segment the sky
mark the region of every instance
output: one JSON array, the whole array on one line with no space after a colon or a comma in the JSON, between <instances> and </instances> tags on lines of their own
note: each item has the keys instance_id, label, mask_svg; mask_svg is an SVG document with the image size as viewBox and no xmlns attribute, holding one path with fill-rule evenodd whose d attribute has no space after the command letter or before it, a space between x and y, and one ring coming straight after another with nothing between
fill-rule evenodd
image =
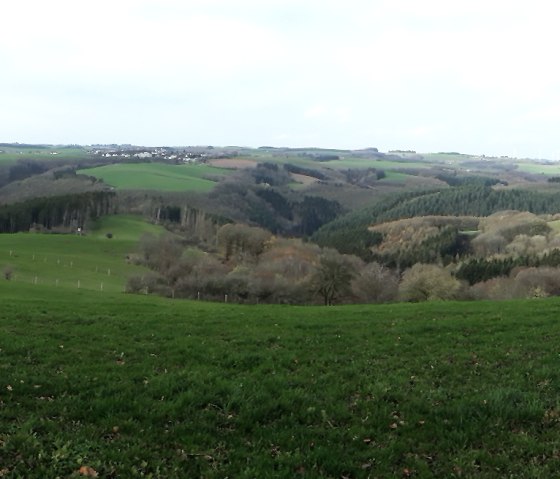
<instances>
[{"instance_id":1,"label":"sky","mask_svg":"<svg viewBox=\"0 0 560 479\"><path fill-rule=\"evenodd\" d=\"M409 149L421 152L457 151L466 153L560 160L560 63L558 59L560 4L549 0L344 0L21 0L3 3L0 33L0 142L67 144L124 143L150 146L177 145L217 145L349 148Z\"/></svg>"}]
</instances>

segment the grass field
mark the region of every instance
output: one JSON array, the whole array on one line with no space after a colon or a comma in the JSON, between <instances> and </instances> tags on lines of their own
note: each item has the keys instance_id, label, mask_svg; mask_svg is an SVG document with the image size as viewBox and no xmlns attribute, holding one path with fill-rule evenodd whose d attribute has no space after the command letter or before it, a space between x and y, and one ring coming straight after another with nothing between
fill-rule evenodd
<instances>
[{"instance_id":1,"label":"grass field","mask_svg":"<svg viewBox=\"0 0 560 479\"><path fill-rule=\"evenodd\" d=\"M87 151L81 148L75 148L50 146L46 147L14 146L0 146L0 163L13 163L20 159L34 159L38 160L45 159L76 159L76 160L88 158L91 156Z\"/></svg>"},{"instance_id":2,"label":"grass field","mask_svg":"<svg viewBox=\"0 0 560 479\"><path fill-rule=\"evenodd\" d=\"M401 162L386 160L369 159L353 158L343 158L341 159L320 163L324 166L335 169L345 169L354 168L358 169L373 168L387 170L394 170L415 168L422 169L434 166L429 163L415 160Z\"/></svg>"},{"instance_id":3,"label":"grass field","mask_svg":"<svg viewBox=\"0 0 560 479\"><path fill-rule=\"evenodd\" d=\"M531 162L519 162L518 165L519 170L522 171L535 174L541 174L549 176L556 176L560 175L560 163L554 164L542 164Z\"/></svg>"},{"instance_id":4,"label":"grass field","mask_svg":"<svg viewBox=\"0 0 560 479\"><path fill-rule=\"evenodd\" d=\"M351 168L360 169L372 168L396 170L410 168L428 168L434 166L428 162L413 160L398 162L400 161L382 160L374 158L354 158L341 156L339 160L325 161L320 161L314 160L310 157L300 156L277 156L259 152L253 156L249 156L241 158L236 158L236 160L241 159L252 160L258 162L272 162L280 164L288 163L314 169L320 169L325 167L335 169L347 169Z\"/></svg>"},{"instance_id":5,"label":"grass field","mask_svg":"<svg viewBox=\"0 0 560 479\"><path fill-rule=\"evenodd\" d=\"M191 165L174 165L159 163L122 163L81 170L78 173L92 176L103 179L104 182L118 189L149 189L165 191L195 191L208 192L217 184L208 177L222 177L231 173L231 170L201 164Z\"/></svg>"},{"instance_id":6,"label":"grass field","mask_svg":"<svg viewBox=\"0 0 560 479\"><path fill-rule=\"evenodd\" d=\"M13 282L32 284L37 287L57 285L59 288L84 289L108 292L122 292L128 277L146 271L144 269L126 262L126 255L137 250L137 243L142 233L160 234L164 232L164 228L146 223L141 219L129 216L108 216L97 222L84 236L68 235L23 233L0 235L0 266L2 270L9 265L13 270ZM110 240L106 236L109 231L113 236Z\"/></svg>"},{"instance_id":7,"label":"grass field","mask_svg":"<svg viewBox=\"0 0 560 479\"><path fill-rule=\"evenodd\" d=\"M25 234L0 235L0 265L14 264L15 280L0 282L0 477L18 478L71 477L104 477L183 478L187 477L424 478L543 478L556 477L560 464L560 323L558 319L560 299L507 302L434 303L328 307L248 306L173 300L120 293L127 276L143 270L124 261L144 232L159 233L164 229L131 216L113 216L93 224L86 236Z\"/></svg>"},{"instance_id":8,"label":"grass field","mask_svg":"<svg viewBox=\"0 0 560 479\"><path fill-rule=\"evenodd\" d=\"M310 478L412 477L555 478L560 465L560 392L558 300L493 303L445 303L336 307L243 306L166 300L159 298L49 287L37 288L30 284L2 281L0 327L0 468L3 478L80 477L79 471L100 477L205 478L305 477Z\"/></svg>"}]
</instances>

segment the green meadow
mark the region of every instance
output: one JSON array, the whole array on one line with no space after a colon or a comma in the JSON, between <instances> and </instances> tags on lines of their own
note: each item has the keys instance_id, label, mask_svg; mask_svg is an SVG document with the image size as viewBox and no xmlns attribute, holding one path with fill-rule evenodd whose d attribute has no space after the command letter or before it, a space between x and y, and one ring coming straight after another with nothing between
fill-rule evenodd
<instances>
[{"instance_id":1,"label":"green meadow","mask_svg":"<svg viewBox=\"0 0 560 479\"><path fill-rule=\"evenodd\" d=\"M302 477L315 478L405 477L554 478L559 468L560 396L558 300L494 303L440 303L331 307L239 306L67 289L5 281L1 282L2 312L0 319L0 467L4 478L80 477L80 470L103 477L207 478Z\"/></svg>"},{"instance_id":2,"label":"green meadow","mask_svg":"<svg viewBox=\"0 0 560 479\"><path fill-rule=\"evenodd\" d=\"M175 165L159 163L123 163L79 170L78 173L96 177L101 179L106 183L118 189L148 189L166 191L194 191L205 192L210 191L217 183L210 178L215 177L222 177L231 173L231 170L213 167L205 164L181 165Z\"/></svg>"},{"instance_id":3,"label":"green meadow","mask_svg":"<svg viewBox=\"0 0 560 479\"><path fill-rule=\"evenodd\" d=\"M543 164L531 162L519 162L518 165L519 170L530 173L537 174L541 174L545 175L550 176L560 175L560 163L552 164Z\"/></svg>"},{"instance_id":4,"label":"green meadow","mask_svg":"<svg viewBox=\"0 0 560 479\"><path fill-rule=\"evenodd\" d=\"M437 478L555 477L560 466L560 320L560 298L507 302L444 302L324 307L254 306L176 300L121 293L127 276L144 270L124 261L144 232L159 233L164 230L132 216L107 217L87 228L85 236L32 234L0 235L0 265L13 265L13 280L0 279L0 477L18 478L71 477L216 478L232 477L379 478L392 477Z\"/></svg>"},{"instance_id":5,"label":"green meadow","mask_svg":"<svg viewBox=\"0 0 560 479\"><path fill-rule=\"evenodd\" d=\"M92 224L90 229L86 229L84 236L70 235L28 233L6 234L0 235L0 267L3 271L7 267L13 270L12 281L31 284L38 286L57 286L61 288L82 289L119 292L123 290L129 276L141 274L145 269L127 262L126 256L136 251L138 241L143 233L162 234L165 230L161 227L149 224L138 218L131 216L108 216ZM108 232L113 237L107 238Z\"/></svg>"},{"instance_id":6,"label":"green meadow","mask_svg":"<svg viewBox=\"0 0 560 479\"><path fill-rule=\"evenodd\" d=\"M40 147L24 145L18 146L11 145L9 146L0 146L0 164L5 163L13 163L21 159L32 160L57 159L75 159L77 160L89 158L90 154L83 148L76 148L49 146Z\"/></svg>"}]
</instances>

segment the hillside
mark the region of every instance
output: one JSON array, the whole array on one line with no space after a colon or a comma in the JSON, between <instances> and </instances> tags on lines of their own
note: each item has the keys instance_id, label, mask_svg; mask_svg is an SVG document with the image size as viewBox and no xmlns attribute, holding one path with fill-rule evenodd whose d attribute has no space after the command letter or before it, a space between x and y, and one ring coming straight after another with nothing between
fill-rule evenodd
<instances>
[{"instance_id":1,"label":"hillside","mask_svg":"<svg viewBox=\"0 0 560 479\"><path fill-rule=\"evenodd\" d=\"M110 292L122 292L130 275L146 274L146 269L127 262L127 256L136 251L139 240L143 233L162 234L165 229L147 223L140 218L127 216L108 216L92 224L90 229L86 229L83 235L24 233L0 235L0 264L3 270L11 270L11 282L33 284L39 287L56 285L60 288L73 290L82 289ZM109 232L112 238L106 237Z\"/></svg>"},{"instance_id":2,"label":"hillside","mask_svg":"<svg viewBox=\"0 0 560 479\"><path fill-rule=\"evenodd\" d=\"M217 179L227 176L230 170L204 165L177 165L158 163L125 163L123 164L116 164L87 169L77 170L78 174L97 177L103 180L106 184L119 189L132 189L170 191L210 191L216 183Z\"/></svg>"},{"instance_id":3,"label":"hillside","mask_svg":"<svg viewBox=\"0 0 560 479\"><path fill-rule=\"evenodd\" d=\"M552 165L542 174L519 162L448 153L434 154L364 150L201 148L67 150L68 156L54 161L53 147L25 147L40 159L8 157L0 167L0 217L3 230L22 232L0 235L0 297L0 476L5 477L310 477L478 477L553 477L558 469L559 394L557 297L560 293L559 192ZM490 303L481 299L534 298ZM290 306L286 304L327 304L336 306Z\"/></svg>"}]
</instances>

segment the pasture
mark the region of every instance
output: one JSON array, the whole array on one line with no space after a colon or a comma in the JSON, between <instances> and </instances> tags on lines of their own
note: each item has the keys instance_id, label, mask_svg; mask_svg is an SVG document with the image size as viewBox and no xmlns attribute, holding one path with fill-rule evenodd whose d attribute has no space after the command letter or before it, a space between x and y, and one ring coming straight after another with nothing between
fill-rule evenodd
<instances>
[{"instance_id":1,"label":"pasture","mask_svg":"<svg viewBox=\"0 0 560 479\"><path fill-rule=\"evenodd\" d=\"M384 160L364 158L342 158L339 160L334 160L321 163L325 166L335 169L348 169L352 168L359 169L373 168L387 170L393 170L397 171L403 169L423 169L430 168L434 164L418 160L395 161L391 160Z\"/></svg>"},{"instance_id":2,"label":"pasture","mask_svg":"<svg viewBox=\"0 0 560 479\"><path fill-rule=\"evenodd\" d=\"M0 267L3 271L7 268L13 270L11 282L31 284L37 287L52 286L74 290L83 289L107 292L122 292L128 277L142 273L145 269L127 262L125 256L136 251L138 241L143 233L162 234L165 230L161 227L149 224L138 218L131 216L108 216L91 225L91 229L86 229L84 236L73 235L28 233L6 234L0 235ZM112 238L107 238L107 233L111 233Z\"/></svg>"},{"instance_id":3,"label":"pasture","mask_svg":"<svg viewBox=\"0 0 560 479\"><path fill-rule=\"evenodd\" d=\"M499 303L438 303L332 307L244 306L168 300L161 298L65 289L2 280L0 330L0 468L3 477L149 477L153 478L216 477L342 478L383 477L539 478L555 477L560 466L560 372L558 362L560 331L558 299Z\"/></svg>"},{"instance_id":4,"label":"pasture","mask_svg":"<svg viewBox=\"0 0 560 479\"><path fill-rule=\"evenodd\" d=\"M93 168L78 170L78 173L102 179L106 183L118 189L141 189L167 191L186 191L209 192L216 184L215 180L231 173L231 170L209 166L204 164L194 164L176 165L160 163L120 163Z\"/></svg>"},{"instance_id":5,"label":"pasture","mask_svg":"<svg viewBox=\"0 0 560 479\"><path fill-rule=\"evenodd\" d=\"M77 160L89 158L90 154L84 149L79 147L56 146L20 145L22 146L10 145L0 146L0 164L7 163L14 163L18 160L41 160L50 159L54 160L59 159L73 159Z\"/></svg>"},{"instance_id":6,"label":"pasture","mask_svg":"<svg viewBox=\"0 0 560 479\"><path fill-rule=\"evenodd\" d=\"M547 163L525 162L519 162L518 165L519 170L522 171L535 174L540 174L548 176L556 176L560 175L560 163Z\"/></svg>"}]
</instances>

